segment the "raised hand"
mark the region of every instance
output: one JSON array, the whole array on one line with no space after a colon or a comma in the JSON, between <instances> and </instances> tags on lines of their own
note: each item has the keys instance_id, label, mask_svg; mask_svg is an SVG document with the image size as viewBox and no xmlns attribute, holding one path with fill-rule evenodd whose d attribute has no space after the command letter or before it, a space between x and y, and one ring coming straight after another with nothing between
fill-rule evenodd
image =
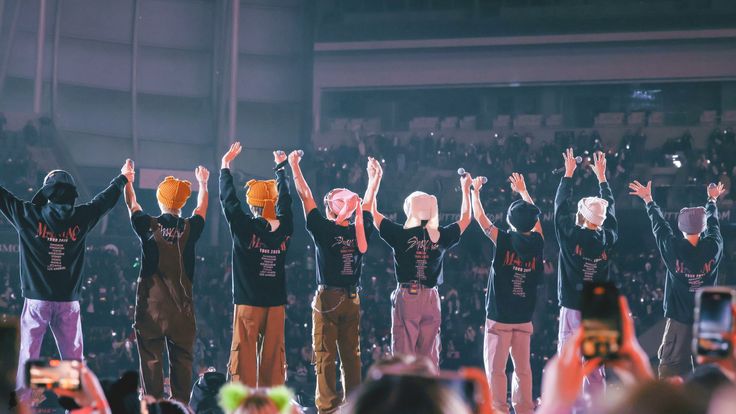
<instances>
[{"instance_id":1,"label":"raised hand","mask_svg":"<svg viewBox=\"0 0 736 414\"><path fill-rule=\"evenodd\" d=\"M288 161L290 165L293 169L294 166L298 166L302 158L298 150L293 150L288 156Z\"/></svg>"},{"instance_id":2,"label":"raised hand","mask_svg":"<svg viewBox=\"0 0 736 414\"><path fill-rule=\"evenodd\" d=\"M129 183L133 184L135 177L134 162L130 159L126 159L126 161L122 167L121 170L121 174L125 176Z\"/></svg>"},{"instance_id":3,"label":"raised hand","mask_svg":"<svg viewBox=\"0 0 736 414\"><path fill-rule=\"evenodd\" d=\"M565 412L570 409L580 394L585 376L591 373L599 366L603 359L599 357L584 362L580 350L583 339L583 332L581 327L563 346L559 354L552 358L545 367L542 380L542 405L538 413L546 413Z\"/></svg>"},{"instance_id":4,"label":"raised hand","mask_svg":"<svg viewBox=\"0 0 736 414\"><path fill-rule=\"evenodd\" d=\"M460 177L460 179L461 187L463 191L463 193L469 193L471 185L473 184L473 180L472 176L468 173L467 173Z\"/></svg>"},{"instance_id":5,"label":"raised hand","mask_svg":"<svg viewBox=\"0 0 736 414\"><path fill-rule=\"evenodd\" d=\"M594 161L591 166L600 184L601 183L606 182L606 155L602 152L598 151L593 154Z\"/></svg>"},{"instance_id":6,"label":"raised hand","mask_svg":"<svg viewBox=\"0 0 736 414\"><path fill-rule=\"evenodd\" d=\"M198 182L206 184L208 181L210 173L209 172L205 167L200 165L195 170L195 176Z\"/></svg>"},{"instance_id":7,"label":"raised hand","mask_svg":"<svg viewBox=\"0 0 736 414\"><path fill-rule=\"evenodd\" d=\"M368 158L367 170L369 179L379 179L382 177L383 171L379 161L372 157Z\"/></svg>"},{"instance_id":8,"label":"raised hand","mask_svg":"<svg viewBox=\"0 0 736 414\"><path fill-rule=\"evenodd\" d=\"M525 182L524 175L514 172L509 178L509 182L511 183L511 189L516 192L522 194L527 192L527 188Z\"/></svg>"},{"instance_id":9,"label":"raised hand","mask_svg":"<svg viewBox=\"0 0 736 414\"><path fill-rule=\"evenodd\" d=\"M241 153L242 149L240 142L234 142L230 147L226 154L222 158L222 168L230 168L230 163Z\"/></svg>"},{"instance_id":10,"label":"raised hand","mask_svg":"<svg viewBox=\"0 0 736 414\"><path fill-rule=\"evenodd\" d=\"M622 330L622 345L618 353L619 358L606 363L613 367L619 377L629 382L636 382L654 379L653 371L647 355L638 341L636 336L634 322L626 298L622 296L619 299L619 307L621 312Z\"/></svg>"},{"instance_id":11,"label":"raised hand","mask_svg":"<svg viewBox=\"0 0 736 414\"><path fill-rule=\"evenodd\" d=\"M577 163L575 159L574 152L572 148L568 148L562 155L564 160L565 168L565 177L572 177L576 168L577 168Z\"/></svg>"},{"instance_id":12,"label":"raised hand","mask_svg":"<svg viewBox=\"0 0 736 414\"><path fill-rule=\"evenodd\" d=\"M282 162L287 160L287 156L285 152L281 150L277 150L273 152L274 158L274 162L275 164L279 164Z\"/></svg>"},{"instance_id":13,"label":"raised hand","mask_svg":"<svg viewBox=\"0 0 736 414\"><path fill-rule=\"evenodd\" d=\"M472 184L473 190L477 193L479 193L481 189L484 184L483 179L483 177L477 177L472 180Z\"/></svg>"},{"instance_id":14,"label":"raised hand","mask_svg":"<svg viewBox=\"0 0 736 414\"><path fill-rule=\"evenodd\" d=\"M651 181L648 181L646 187L639 182L635 180L635 181L629 184L630 195L634 195L639 197L647 204L652 201Z\"/></svg>"},{"instance_id":15,"label":"raised hand","mask_svg":"<svg viewBox=\"0 0 736 414\"><path fill-rule=\"evenodd\" d=\"M725 193L725 189L724 185L720 182L717 185L713 183L709 184L708 188L707 189L708 198L711 199L716 199L720 196Z\"/></svg>"}]
</instances>

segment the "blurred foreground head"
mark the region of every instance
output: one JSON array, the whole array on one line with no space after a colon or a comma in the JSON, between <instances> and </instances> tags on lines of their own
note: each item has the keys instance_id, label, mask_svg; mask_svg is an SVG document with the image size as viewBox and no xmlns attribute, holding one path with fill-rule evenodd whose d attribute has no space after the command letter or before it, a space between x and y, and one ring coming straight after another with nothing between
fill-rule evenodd
<instances>
[{"instance_id":1,"label":"blurred foreground head","mask_svg":"<svg viewBox=\"0 0 736 414\"><path fill-rule=\"evenodd\" d=\"M347 408L342 411L348 414L443 414L447 413L458 414L471 414L470 408L464 403L460 397L433 378L408 375L387 375L376 380L365 382L357 392L353 394Z\"/></svg>"}]
</instances>

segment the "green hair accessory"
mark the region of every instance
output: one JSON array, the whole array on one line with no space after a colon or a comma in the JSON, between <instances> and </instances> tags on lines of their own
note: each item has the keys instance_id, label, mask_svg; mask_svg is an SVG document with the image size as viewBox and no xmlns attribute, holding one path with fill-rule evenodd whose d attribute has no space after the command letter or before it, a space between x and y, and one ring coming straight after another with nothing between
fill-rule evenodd
<instances>
[{"instance_id":1,"label":"green hair accessory","mask_svg":"<svg viewBox=\"0 0 736 414\"><path fill-rule=\"evenodd\" d=\"M232 382L223 386L219 393L219 406L227 413L233 413L246 402L247 399L253 394L253 390L238 382ZM294 397L293 392L287 387L282 385L268 389L265 395L272 401L279 411L280 414L290 414L292 406L291 403Z\"/></svg>"},{"instance_id":2,"label":"green hair accessory","mask_svg":"<svg viewBox=\"0 0 736 414\"><path fill-rule=\"evenodd\" d=\"M237 382L231 382L222 387L219 392L219 405L226 413L233 413L237 408L241 406L251 393L250 389L242 384Z\"/></svg>"}]
</instances>

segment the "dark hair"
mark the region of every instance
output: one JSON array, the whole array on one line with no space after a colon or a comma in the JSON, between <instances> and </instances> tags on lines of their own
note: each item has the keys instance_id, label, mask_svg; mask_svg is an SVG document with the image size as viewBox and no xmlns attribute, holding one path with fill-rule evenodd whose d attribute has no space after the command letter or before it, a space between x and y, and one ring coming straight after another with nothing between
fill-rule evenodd
<instances>
[{"instance_id":1,"label":"dark hair","mask_svg":"<svg viewBox=\"0 0 736 414\"><path fill-rule=\"evenodd\" d=\"M441 385L435 378L399 375L400 376L385 376L378 380L366 382L352 397L345 412L349 414L376 414L391 413L414 414L442 414L447 413L462 414L471 412L468 406L456 395L450 390Z\"/></svg>"},{"instance_id":2,"label":"dark hair","mask_svg":"<svg viewBox=\"0 0 736 414\"><path fill-rule=\"evenodd\" d=\"M192 410L186 405L178 401L174 400L164 400L162 399L148 405L149 414L193 414Z\"/></svg>"}]
</instances>

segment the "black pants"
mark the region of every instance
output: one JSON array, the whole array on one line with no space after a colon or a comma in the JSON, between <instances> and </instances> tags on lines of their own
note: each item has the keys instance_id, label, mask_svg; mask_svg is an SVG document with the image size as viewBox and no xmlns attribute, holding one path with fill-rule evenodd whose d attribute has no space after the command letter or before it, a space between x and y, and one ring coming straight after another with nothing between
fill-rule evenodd
<instances>
[{"instance_id":1,"label":"black pants","mask_svg":"<svg viewBox=\"0 0 736 414\"><path fill-rule=\"evenodd\" d=\"M693 371L693 360L692 349L693 329L692 325L679 322L668 318L666 322L665 330L662 343L658 351L659 363L659 377L663 378L675 376L685 376Z\"/></svg>"}]
</instances>

